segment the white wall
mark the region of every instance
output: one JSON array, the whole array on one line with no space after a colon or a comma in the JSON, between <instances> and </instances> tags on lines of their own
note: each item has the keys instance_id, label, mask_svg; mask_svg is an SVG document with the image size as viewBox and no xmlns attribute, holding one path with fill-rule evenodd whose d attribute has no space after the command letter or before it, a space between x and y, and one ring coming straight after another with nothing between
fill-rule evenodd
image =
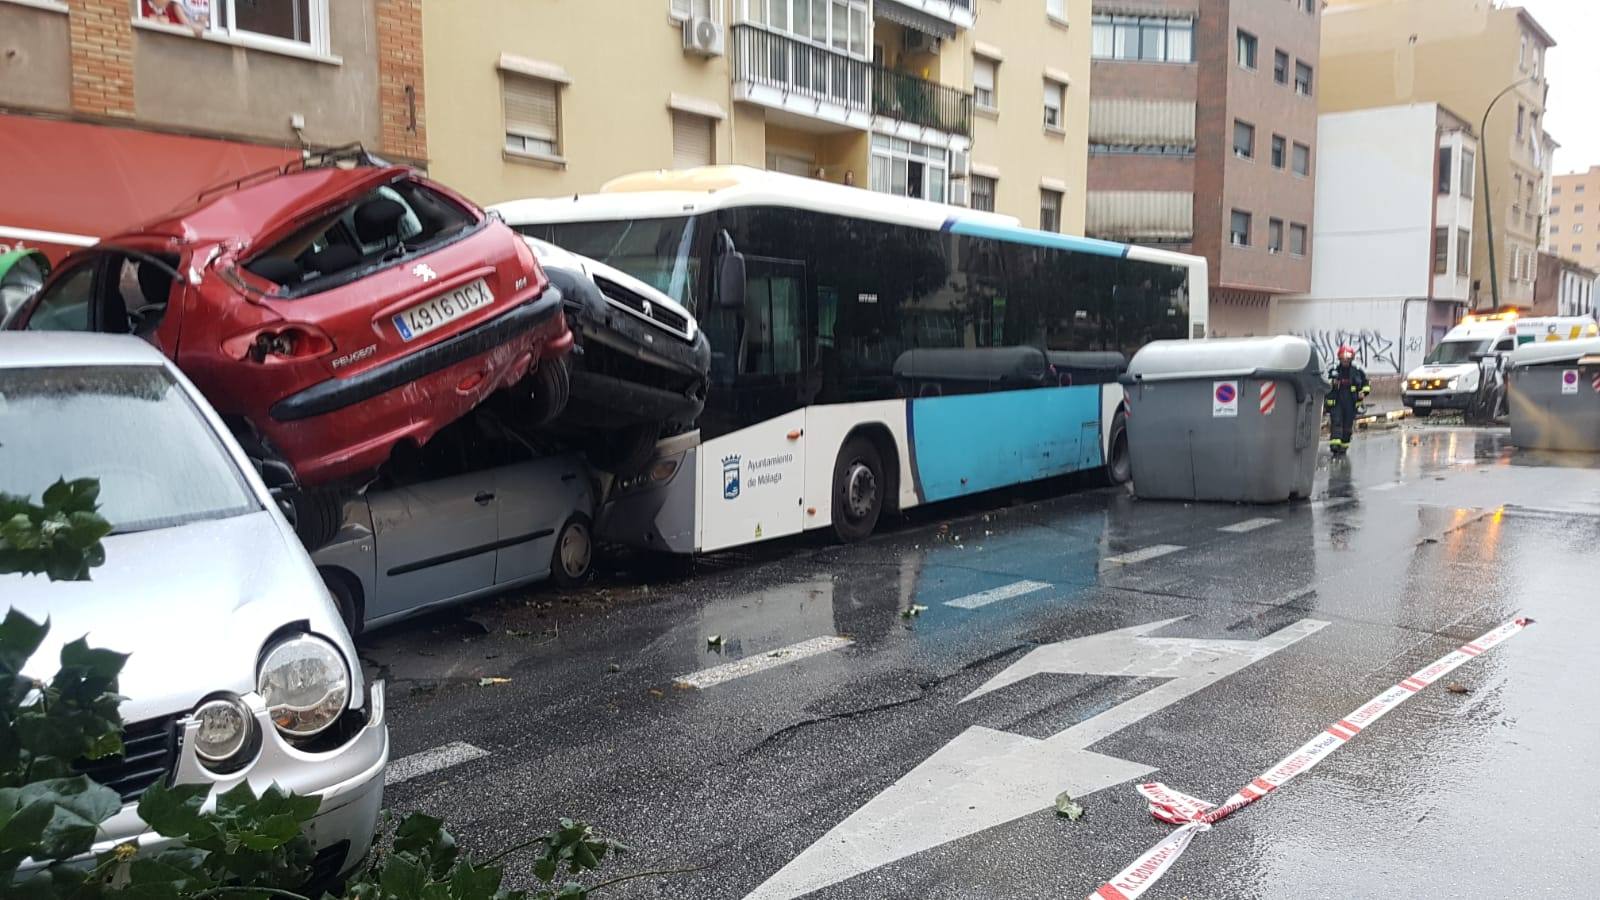
<instances>
[{"instance_id":1,"label":"white wall","mask_svg":"<svg viewBox=\"0 0 1600 900\"><path fill-rule=\"evenodd\" d=\"M1330 365L1337 347L1347 344L1357 351L1357 363L1371 376L1403 374L1421 364L1430 344L1430 301L1417 298L1302 298L1279 298L1273 305L1270 327L1273 334L1293 334L1306 338L1316 347L1325 366Z\"/></svg>"},{"instance_id":2,"label":"white wall","mask_svg":"<svg viewBox=\"0 0 1600 900\"><path fill-rule=\"evenodd\" d=\"M1313 264L1310 297L1337 298L1427 297L1430 293L1438 111L1435 104L1417 104L1321 115L1318 123Z\"/></svg>"}]
</instances>

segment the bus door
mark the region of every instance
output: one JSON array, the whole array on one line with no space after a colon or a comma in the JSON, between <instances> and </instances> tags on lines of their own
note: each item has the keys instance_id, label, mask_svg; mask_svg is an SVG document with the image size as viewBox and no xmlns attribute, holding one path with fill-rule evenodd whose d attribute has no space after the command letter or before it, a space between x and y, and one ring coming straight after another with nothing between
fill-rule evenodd
<instances>
[{"instance_id":1,"label":"bus door","mask_svg":"<svg viewBox=\"0 0 1600 900\"><path fill-rule=\"evenodd\" d=\"M700 550L708 551L799 532L804 528L804 397L809 369L806 265L800 261L745 255L745 299L739 321L733 383L719 392L714 389L707 403L720 403L739 427L703 444L700 452L701 530Z\"/></svg>"}]
</instances>

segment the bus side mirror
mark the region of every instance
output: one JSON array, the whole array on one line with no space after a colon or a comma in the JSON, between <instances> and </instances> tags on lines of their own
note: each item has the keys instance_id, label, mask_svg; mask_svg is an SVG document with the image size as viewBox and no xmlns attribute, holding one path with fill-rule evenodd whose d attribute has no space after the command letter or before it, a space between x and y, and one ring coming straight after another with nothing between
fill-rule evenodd
<instances>
[{"instance_id":1,"label":"bus side mirror","mask_svg":"<svg viewBox=\"0 0 1600 900\"><path fill-rule=\"evenodd\" d=\"M745 303L746 263L744 256L734 248L732 240L724 230L721 235L721 245L718 262L718 281L717 304L721 309L742 309Z\"/></svg>"}]
</instances>

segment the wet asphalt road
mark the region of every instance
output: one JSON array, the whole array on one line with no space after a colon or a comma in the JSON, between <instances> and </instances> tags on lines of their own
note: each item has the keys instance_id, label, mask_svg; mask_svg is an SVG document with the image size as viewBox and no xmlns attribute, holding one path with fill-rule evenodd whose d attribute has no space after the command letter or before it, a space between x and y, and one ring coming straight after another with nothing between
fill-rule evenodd
<instances>
[{"instance_id":1,"label":"wet asphalt road","mask_svg":"<svg viewBox=\"0 0 1600 900\"><path fill-rule=\"evenodd\" d=\"M1600 655L1595 563L1600 542L1600 470L1585 459L1540 458L1510 448L1502 432L1411 425L1362 435L1347 461L1320 464L1315 503L1270 507L1143 502L1111 489L932 510L856 547L797 540L706 561L691 578L611 575L584 592L537 590L382 630L361 641L367 663L388 678L395 759L462 742L486 754L390 785L389 806L443 814L470 848L486 854L539 835L560 815L586 819L635 848L611 873L707 865L701 872L642 878L607 889L603 897L744 898L861 898L1082 898L1171 829L1151 818L1132 785L1152 779L1217 803L1330 724L1422 666L1517 614L1538 624L1416 696L1288 787L1203 834L1148 897L1590 897L1600 838ZM695 689L674 681L741 658L755 671ZM1223 675L1204 661L1219 638L1258 655ZM1148 638L1127 636L1062 646L1062 642L1175 618ZM767 655L805 641L843 637L821 653L797 659ZM1069 822L1050 807L1061 788L1074 791L1086 815ZM1120 639L1118 675L1085 663ZM962 702L996 676L1011 684Z\"/></svg>"}]
</instances>

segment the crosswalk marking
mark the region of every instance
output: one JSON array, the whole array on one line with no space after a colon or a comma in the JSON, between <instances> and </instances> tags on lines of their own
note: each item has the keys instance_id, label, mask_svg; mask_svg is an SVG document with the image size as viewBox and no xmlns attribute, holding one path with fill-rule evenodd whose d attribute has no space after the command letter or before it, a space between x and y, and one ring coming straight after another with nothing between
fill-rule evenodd
<instances>
[{"instance_id":1,"label":"crosswalk marking","mask_svg":"<svg viewBox=\"0 0 1600 900\"><path fill-rule=\"evenodd\" d=\"M969 610L981 608L995 602L1039 591L1050 587L1050 583L1030 580L1023 580L1011 584L964 596L946 602L946 605Z\"/></svg>"},{"instance_id":2,"label":"crosswalk marking","mask_svg":"<svg viewBox=\"0 0 1600 900\"><path fill-rule=\"evenodd\" d=\"M754 654L738 660L678 677L674 682L680 686L703 689L802 659L846 647L853 643L850 639L836 636L821 636L763 653Z\"/></svg>"},{"instance_id":3,"label":"crosswalk marking","mask_svg":"<svg viewBox=\"0 0 1600 900\"><path fill-rule=\"evenodd\" d=\"M1106 557L1103 562L1116 565L1126 565L1146 561L1186 549L1180 545L1159 544L1117 555Z\"/></svg>"},{"instance_id":4,"label":"crosswalk marking","mask_svg":"<svg viewBox=\"0 0 1600 900\"><path fill-rule=\"evenodd\" d=\"M1245 520L1228 526L1220 527L1219 531L1231 533L1246 533L1280 522L1278 518L1264 517Z\"/></svg>"}]
</instances>

